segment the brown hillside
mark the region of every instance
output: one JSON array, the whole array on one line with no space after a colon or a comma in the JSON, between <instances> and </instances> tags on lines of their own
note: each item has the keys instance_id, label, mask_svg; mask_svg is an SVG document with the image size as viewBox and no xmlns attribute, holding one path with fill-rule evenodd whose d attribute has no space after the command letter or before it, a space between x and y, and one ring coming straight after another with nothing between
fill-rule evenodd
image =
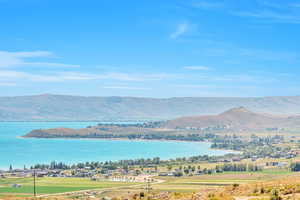
<instances>
[{"instance_id":1,"label":"brown hillside","mask_svg":"<svg viewBox=\"0 0 300 200\"><path fill-rule=\"evenodd\" d=\"M168 128L219 128L223 127L224 129L235 130L257 130L270 128L274 129L278 129L287 128L291 126L294 128L298 128L299 126L300 118L296 116L294 117L284 117L274 116L256 113L250 111L243 107L237 107L239 108L234 108L222 113L218 115L199 116L183 117L174 120L170 120L166 122L165 127Z\"/></svg>"}]
</instances>

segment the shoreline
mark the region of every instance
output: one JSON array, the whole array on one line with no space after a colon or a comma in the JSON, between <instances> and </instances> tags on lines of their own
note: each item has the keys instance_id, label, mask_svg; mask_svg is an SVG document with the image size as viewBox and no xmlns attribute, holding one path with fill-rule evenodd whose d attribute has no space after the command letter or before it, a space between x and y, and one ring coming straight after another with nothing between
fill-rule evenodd
<instances>
[{"instance_id":1,"label":"shoreline","mask_svg":"<svg viewBox=\"0 0 300 200\"><path fill-rule=\"evenodd\" d=\"M93 140L112 141L122 141L141 142L179 142L183 142L202 143L211 144L213 143L207 140L205 141L201 141L183 140L176 140L158 139L138 139L120 138L85 138L59 137L46 138L40 137L29 137L17 136L17 138L22 139L44 139L57 140L55 139L62 140ZM227 149L221 149L213 148L209 147L210 150L221 151L230 153L235 154L240 154L243 152Z\"/></svg>"},{"instance_id":2,"label":"shoreline","mask_svg":"<svg viewBox=\"0 0 300 200\"><path fill-rule=\"evenodd\" d=\"M30 137L33 139L40 139L69 140L93 140L112 141L120 141L139 142L176 142L186 142L191 143L189 142L197 143L200 145L204 143L207 144L211 144L211 142L207 141L193 141L173 140L165 140L167 139L161 140L154 140L140 139L136 139L116 138L111 138L113 139L105 138L104 139L98 138L95 139L91 138L38 138ZM195 155L189 155L183 156L187 158L195 156L202 156L206 155L213 156L224 156L228 154L241 154L242 152L235 151L231 150L221 149L217 149L208 147L209 150L212 150L216 152L211 155L207 154L201 154L199 151L199 154ZM145 158L143 159L153 158L153 156L147 156L143 157L135 158L138 159ZM9 166L5 167L6 166L2 166L1 168L0 166L0 170L7 170ZM27 166L38 164L34 162L31 164L27 164L25 163L26 167ZM22 168L23 164L19 165L12 165L18 167L16 168ZM15 138L22 139L29 139L19 136ZM164 160L174 159L177 157L171 157L167 159L161 159ZM79 162L71 162L67 164L73 164ZM218 155L218 152L222 152L222 155ZM119 159L115 160L112 161L119 161ZM94 160L88 160L91 162ZM51 162L49 159L49 163ZM106 161L105 159L103 162ZM127 158L130 159L132 158Z\"/></svg>"}]
</instances>

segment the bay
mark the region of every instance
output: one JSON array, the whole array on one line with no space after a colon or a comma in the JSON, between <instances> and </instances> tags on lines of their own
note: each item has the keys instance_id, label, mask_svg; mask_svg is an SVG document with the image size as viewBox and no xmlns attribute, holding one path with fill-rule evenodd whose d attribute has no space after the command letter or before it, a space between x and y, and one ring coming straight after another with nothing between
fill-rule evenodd
<instances>
[{"instance_id":1,"label":"bay","mask_svg":"<svg viewBox=\"0 0 300 200\"><path fill-rule=\"evenodd\" d=\"M199 155L225 155L228 151L210 149L210 144L203 142L166 141L114 140L86 139L52 139L22 138L20 136L24 135L34 129L54 128L58 127L77 128L83 128L91 125L95 125L99 122L0 122L0 169L8 169L11 164L15 168L23 168L23 166L29 167L38 163L50 163L51 161L64 162L69 164L81 162L102 161L144 158L160 157L162 159L167 159L179 157L187 157Z\"/></svg>"}]
</instances>

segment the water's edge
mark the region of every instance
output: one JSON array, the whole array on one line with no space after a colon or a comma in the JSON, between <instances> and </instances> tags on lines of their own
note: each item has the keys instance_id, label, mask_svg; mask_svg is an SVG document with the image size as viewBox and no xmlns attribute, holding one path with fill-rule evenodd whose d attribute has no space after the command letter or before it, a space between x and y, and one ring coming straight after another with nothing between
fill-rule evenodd
<instances>
[{"instance_id":1,"label":"water's edge","mask_svg":"<svg viewBox=\"0 0 300 200\"><path fill-rule=\"evenodd\" d=\"M0 122L0 169L7 169L11 164L15 168L23 168L24 164L28 167L37 163L49 163L52 161L64 162L70 164L89 161L111 161L130 159L148 158L159 157L162 159L167 159L179 157L187 157L201 155L223 155L227 153L232 153L232 151L210 149L210 143L206 142L181 141L167 140L137 140L115 139L59 139L21 138L19 137L34 129L45 128L65 127L72 128L82 128L99 122Z\"/></svg>"}]
</instances>

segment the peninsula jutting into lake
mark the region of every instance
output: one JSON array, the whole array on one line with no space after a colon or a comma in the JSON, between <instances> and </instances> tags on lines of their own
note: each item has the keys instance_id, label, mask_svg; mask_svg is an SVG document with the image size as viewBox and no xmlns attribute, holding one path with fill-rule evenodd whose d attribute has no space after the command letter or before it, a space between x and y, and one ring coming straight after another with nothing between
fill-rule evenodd
<instances>
[{"instance_id":1,"label":"peninsula jutting into lake","mask_svg":"<svg viewBox=\"0 0 300 200\"><path fill-rule=\"evenodd\" d=\"M41 138L92 138L139 139L156 139L198 141L204 141L210 138L208 134L240 134L260 132L272 133L289 132L297 132L300 128L300 116L292 116L286 117L264 114L255 113L250 111L243 107L237 107L239 108L234 108L217 115L184 117L172 120L131 124L118 124L114 123L110 124L105 123L101 123L95 126L90 126L80 129L61 128L45 129L40 129L34 130L22 137L26 138L30 137Z\"/></svg>"}]
</instances>

